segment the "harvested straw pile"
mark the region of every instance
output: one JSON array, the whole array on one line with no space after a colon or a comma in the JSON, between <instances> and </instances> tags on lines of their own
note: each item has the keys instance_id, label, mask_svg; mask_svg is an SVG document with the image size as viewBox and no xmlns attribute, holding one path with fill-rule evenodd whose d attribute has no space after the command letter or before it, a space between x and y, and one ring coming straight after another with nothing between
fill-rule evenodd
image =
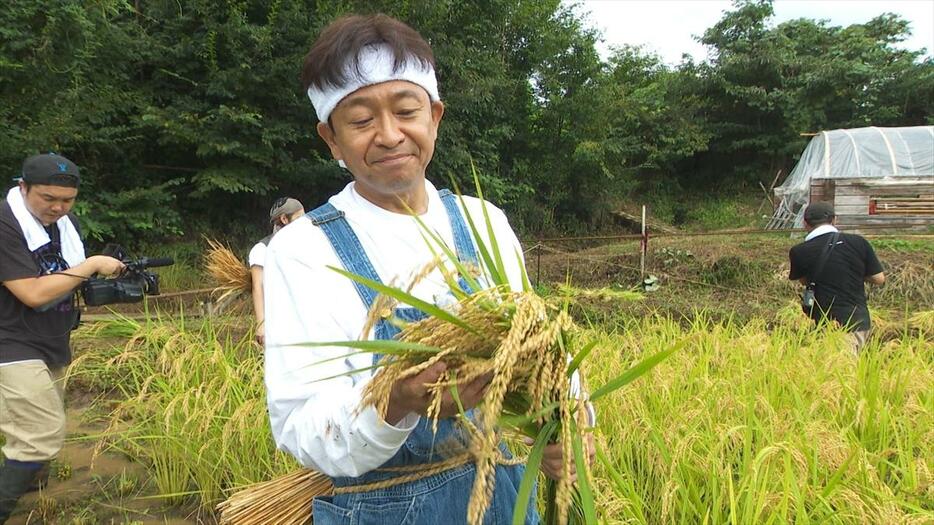
<instances>
[{"instance_id":1,"label":"harvested straw pile","mask_svg":"<svg viewBox=\"0 0 934 525\"><path fill-rule=\"evenodd\" d=\"M227 298L241 294L250 294L252 289L252 280L250 272L246 264L233 253L228 247L213 239L207 239L209 247L204 257L206 269L217 285L216 290L220 295L217 301L222 301Z\"/></svg>"},{"instance_id":2,"label":"harvested straw pile","mask_svg":"<svg viewBox=\"0 0 934 525\"><path fill-rule=\"evenodd\" d=\"M220 515L219 525L306 525L309 520L313 498L317 496L328 495L332 492L333 487L328 477L312 470L302 469L271 481L263 482L247 487L234 494L227 500L217 506Z\"/></svg>"}]
</instances>

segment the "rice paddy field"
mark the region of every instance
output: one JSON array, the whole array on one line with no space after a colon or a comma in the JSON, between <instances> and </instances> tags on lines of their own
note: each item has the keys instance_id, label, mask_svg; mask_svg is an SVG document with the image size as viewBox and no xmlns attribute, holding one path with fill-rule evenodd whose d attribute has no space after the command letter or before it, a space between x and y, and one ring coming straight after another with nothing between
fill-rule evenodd
<instances>
[{"instance_id":1,"label":"rice paddy field","mask_svg":"<svg viewBox=\"0 0 934 525\"><path fill-rule=\"evenodd\" d=\"M819 523L934 524L934 275L934 241L880 242L878 251L890 274L888 287L870 296L877 330L858 358L849 353L844 333L831 327L816 331L794 304L794 288L781 278L788 239L764 241L752 238L720 244L706 239L702 245L679 241L656 248L654 264L663 289L647 295L619 285L630 280L631 253L628 246L610 246L574 251L587 265L565 253L544 254L536 275L535 253L528 256L530 272L545 296L570 302L570 311L587 338L599 341L583 370L590 387L600 386L646 357L685 341L682 348L640 379L598 401L595 434L602 447L592 470L600 523L697 524ZM176 309L131 316L115 315L83 325L75 335L78 356L69 382L70 402L78 408L67 448L95 461L82 461L74 453L55 465L59 483L72 489L28 498L13 523L217 523L213 508L233 488L290 472L297 466L272 446L265 409L261 350L253 341L248 315L199 317ZM124 465L101 474L98 465L110 461Z\"/></svg>"}]
</instances>

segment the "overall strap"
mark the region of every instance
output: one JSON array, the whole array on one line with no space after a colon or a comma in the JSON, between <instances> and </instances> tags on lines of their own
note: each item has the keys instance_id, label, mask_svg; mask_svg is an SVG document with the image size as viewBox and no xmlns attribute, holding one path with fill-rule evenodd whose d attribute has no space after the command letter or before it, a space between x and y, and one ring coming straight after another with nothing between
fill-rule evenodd
<instances>
[{"instance_id":1,"label":"overall strap","mask_svg":"<svg viewBox=\"0 0 934 525\"><path fill-rule=\"evenodd\" d=\"M447 189L442 189L438 192L444 205L453 233L455 248L459 260L463 263L472 263L479 264L479 258L466 222L457 201L457 196Z\"/></svg>"},{"instance_id":2,"label":"overall strap","mask_svg":"<svg viewBox=\"0 0 934 525\"><path fill-rule=\"evenodd\" d=\"M313 224L321 228L327 237L345 270L377 282L382 282L363 248L358 238L344 216L344 212L338 209L328 202L306 214ZM374 290L354 280L353 285L368 311L378 295Z\"/></svg>"}]
</instances>

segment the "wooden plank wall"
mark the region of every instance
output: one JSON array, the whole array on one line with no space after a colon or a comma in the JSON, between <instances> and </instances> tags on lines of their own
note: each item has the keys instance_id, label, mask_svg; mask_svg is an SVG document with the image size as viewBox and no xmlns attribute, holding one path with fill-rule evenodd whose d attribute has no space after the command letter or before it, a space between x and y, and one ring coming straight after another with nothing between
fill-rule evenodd
<instances>
[{"instance_id":1,"label":"wooden plank wall","mask_svg":"<svg viewBox=\"0 0 934 525\"><path fill-rule=\"evenodd\" d=\"M895 183L878 179L816 179L811 182L811 201L833 201L838 225L853 228L866 225L878 226L889 225L897 227L922 228L926 226L934 226L934 216L891 216L869 215L869 205L871 198L891 196L913 196L934 194L934 178L910 178L900 179Z\"/></svg>"},{"instance_id":2,"label":"wooden plank wall","mask_svg":"<svg viewBox=\"0 0 934 525\"><path fill-rule=\"evenodd\" d=\"M833 202L835 194L835 185L833 179L812 179L810 189L810 202L815 202L824 201Z\"/></svg>"}]
</instances>

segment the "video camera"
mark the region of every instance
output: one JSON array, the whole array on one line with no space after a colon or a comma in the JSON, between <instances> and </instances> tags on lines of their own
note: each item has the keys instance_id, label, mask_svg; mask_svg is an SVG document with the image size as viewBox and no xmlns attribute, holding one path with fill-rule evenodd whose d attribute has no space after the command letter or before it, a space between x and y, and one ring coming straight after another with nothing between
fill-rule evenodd
<instances>
[{"instance_id":1,"label":"video camera","mask_svg":"<svg viewBox=\"0 0 934 525\"><path fill-rule=\"evenodd\" d=\"M85 303L89 306L97 306L118 303L133 303L142 301L145 294L159 295L159 279L157 274L145 270L149 268L169 266L174 264L174 260L170 257L160 258L147 258L133 259L128 256L121 246L114 245L107 245L103 253L120 260L125 264L125 269L118 277L109 279L92 277L86 281L82 287L82 293Z\"/></svg>"}]
</instances>

